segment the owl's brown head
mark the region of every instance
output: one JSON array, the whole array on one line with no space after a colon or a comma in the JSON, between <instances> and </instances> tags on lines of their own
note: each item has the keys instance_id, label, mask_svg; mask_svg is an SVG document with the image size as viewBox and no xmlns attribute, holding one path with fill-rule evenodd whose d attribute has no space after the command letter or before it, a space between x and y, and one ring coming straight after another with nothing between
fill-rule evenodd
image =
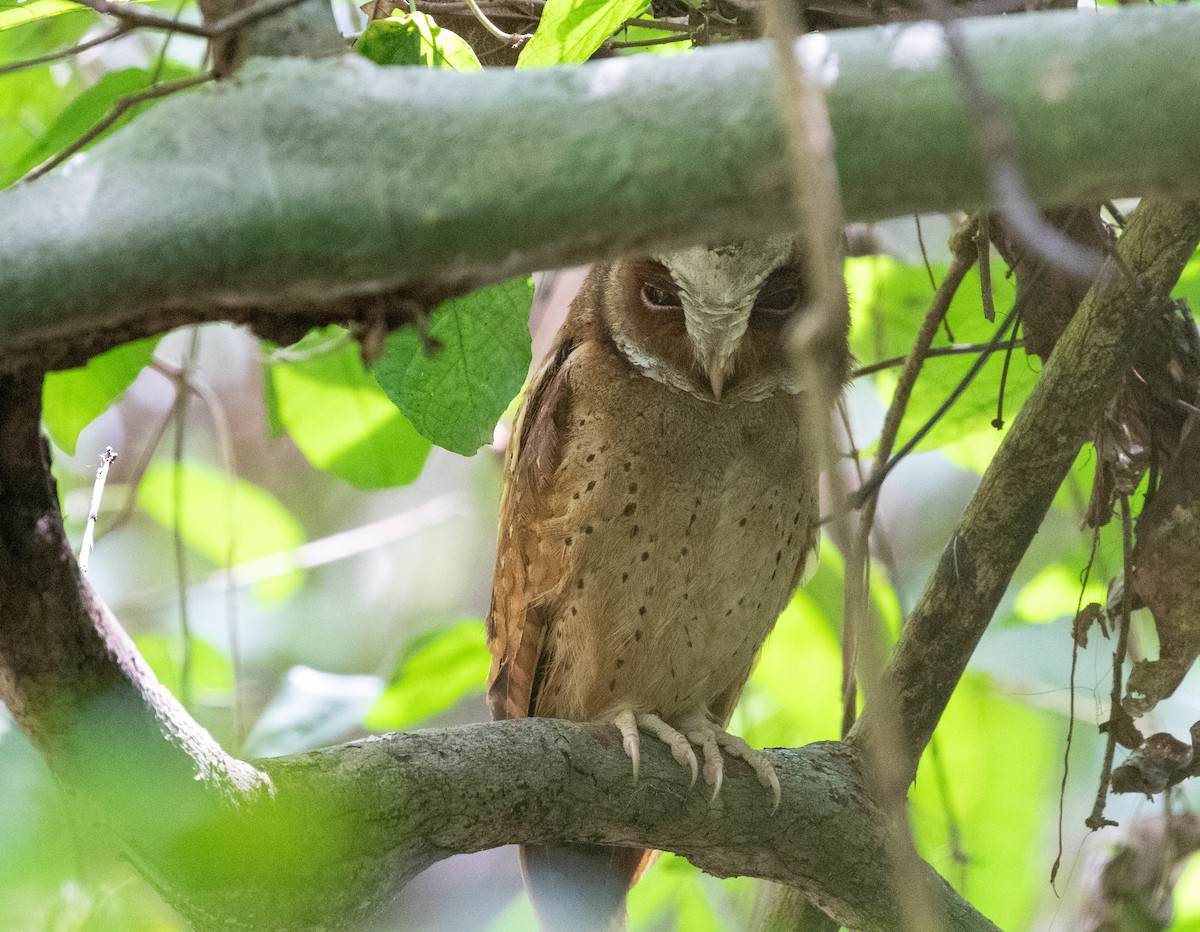
<instances>
[{"instance_id":1,"label":"owl's brown head","mask_svg":"<svg viewBox=\"0 0 1200 932\"><path fill-rule=\"evenodd\" d=\"M788 235L715 247L696 247L657 256L619 260L608 269L602 315L616 345L625 358L645 375L708 401L730 403L760 400L779 391L794 393L799 389L788 368L782 345L783 328L807 300L795 240Z\"/></svg>"}]
</instances>

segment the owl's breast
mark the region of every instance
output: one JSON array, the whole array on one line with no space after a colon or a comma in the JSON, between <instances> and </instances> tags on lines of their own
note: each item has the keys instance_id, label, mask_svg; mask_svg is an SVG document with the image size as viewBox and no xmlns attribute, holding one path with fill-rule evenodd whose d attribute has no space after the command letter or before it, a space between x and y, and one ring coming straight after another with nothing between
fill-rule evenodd
<instances>
[{"instance_id":1,"label":"owl's breast","mask_svg":"<svg viewBox=\"0 0 1200 932\"><path fill-rule=\"evenodd\" d=\"M815 464L802 446L794 399L782 395L751 404L718 407L644 378L603 372L596 385L579 387L554 486L553 517L543 525L541 546L561 552L568 571L551 602L554 614L537 714L587 720L623 704L669 717L703 709L724 720L762 643L791 594L798 567L811 550L817 504Z\"/></svg>"}]
</instances>

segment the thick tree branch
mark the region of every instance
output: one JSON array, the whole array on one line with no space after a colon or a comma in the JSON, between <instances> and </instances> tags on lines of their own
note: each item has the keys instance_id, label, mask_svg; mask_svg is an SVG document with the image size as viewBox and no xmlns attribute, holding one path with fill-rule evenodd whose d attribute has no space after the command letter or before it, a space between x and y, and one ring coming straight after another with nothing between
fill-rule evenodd
<instances>
[{"instance_id":1,"label":"thick tree branch","mask_svg":"<svg viewBox=\"0 0 1200 932\"><path fill-rule=\"evenodd\" d=\"M447 294L537 268L558 267L638 248L758 234L793 226L785 137L773 101L770 57L764 44L739 43L670 59L624 58L574 68L464 75L427 70L383 69L357 59L264 62L215 89L162 103L92 150L35 183L0 193L1 368L21 364L32 350L53 366L68 364L120 340L205 318L252 320L264 328L284 317L288 332L328 320L385 315L393 325ZM1163 192L1200 192L1197 123L1190 119L1200 79L1200 8L1180 7L1129 8L1104 16L1050 13L975 20L961 24L982 86L1013 118L1030 192L1044 204ZM917 25L805 37L799 53L827 93L847 216L858 221L917 211L987 207L987 182L937 26ZM1129 127L1115 146L1114 127Z\"/></svg>"},{"instance_id":2,"label":"thick tree branch","mask_svg":"<svg viewBox=\"0 0 1200 932\"><path fill-rule=\"evenodd\" d=\"M1057 344L1038 383L984 475L904 631L878 695L899 709L908 756L903 770L909 782L915 774L917 763L992 615L1081 446L1093 435L1099 418L1118 389L1145 336L1200 239L1200 203L1148 198L1142 202L1117 246L1118 261L1110 259ZM880 725L878 701L869 704L851 738L857 745Z\"/></svg>"},{"instance_id":3,"label":"thick tree branch","mask_svg":"<svg viewBox=\"0 0 1200 932\"><path fill-rule=\"evenodd\" d=\"M735 764L717 805L708 805L704 787L689 788L687 772L672 761L664 746L647 745L636 786L613 728L532 720L394 736L261 763L259 769L226 755L157 682L117 623L81 576L65 539L45 447L38 434L40 377L0 376L0 668L0 697L64 785L109 824L141 871L184 916L199 927L248 928L345 927L365 918L419 871L439 858L513 842L590 841L674 850L715 875L755 875L794 885L844 924L864 929L899 929L898 901L890 882L886 821L865 793L853 752L838 744L821 744L771 755L784 787L783 806L773 815L770 796L744 766ZM937 905L953 928L994 929L924 864L920 865Z\"/></svg>"}]
</instances>

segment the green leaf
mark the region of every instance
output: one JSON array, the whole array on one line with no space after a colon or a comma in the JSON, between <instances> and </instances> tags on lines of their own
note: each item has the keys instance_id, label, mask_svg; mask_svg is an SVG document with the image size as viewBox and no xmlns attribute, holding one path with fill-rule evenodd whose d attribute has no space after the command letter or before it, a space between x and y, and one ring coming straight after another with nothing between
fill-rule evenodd
<instances>
[{"instance_id":1,"label":"green leaf","mask_svg":"<svg viewBox=\"0 0 1200 932\"><path fill-rule=\"evenodd\" d=\"M649 0L547 0L537 29L518 57L517 68L532 67L586 61L614 32L625 20L637 17L649 7Z\"/></svg>"},{"instance_id":2,"label":"green leaf","mask_svg":"<svg viewBox=\"0 0 1200 932\"><path fill-rule=\"evenodd\" d=\"M118 100L144 91L152 86L154 75L149 69L130 68L105 74L100 80L77 96L57 117L38 141L23 154L17 164L17 174L22 174L65 149L90 131L108 115ZM193 75L194 71L171 61L166 61L159 77L160 82L174 81ZM159 101L151 100L128 111L101 135L89 142L88 147L132 119L139 112Z\"/></svg>"},{"instance_id":3,"label":"green leaf","mask_svg":"<svg viewBox=\"0 0 1200 932\"><path fill-rule=\"evenodd\" d=\"M1030 855L1046 837L1046 826L1056 803L1058 742L1049 716L1000 695L986 676L968 674L960 682L935 733L936 757L932 747L923 757L911 792L913 829L920 853L983 913L1003 929L1027 928L1039 891L1045 884L1046 863ZM963 866L952 859L948 812L955 814L968 862Z\"/></svg>"},{"instance_id":4,"label":"green leaf","mask_svg":"<svg viewBox=\"0 0 1200 932\"><path fill-rule=\"evenodd\" d=\"M38 20L56 16L65 13L81 11L80 5L69 0L31 0L25 3L18 0L0 0L0 30L4 30Z\"/></svg>"},{"instance_id":5,"label":"green leaf","mask_svg":"<svg viewBox=\"0 0 1200 932\"><path fill-rule=\"evenodd\" d=\"M236 565L277 553L294 550L304 542L304 533L297 519L269 492L244 480L233 478L231 490L228 476L205 463L186 461L178 467L181 501L180 533L185 543L218 567L224 567L229 556ZM159 459L151 463L138 489L138 506L169 531L174 528L176 467L172 461ZM279 601L293 593L302 582L302 571L297 570L259 583L255 593L266 601Z\"/></svg>"},{"instance_id":6,"label":"green leaf","mask_svg":"<svg viewBox=\"0 0 1200 932\"><path fill-rule=\"evenodd\" d=\"M43 390L43 417L47 430L55 444L69 455L74 455L79 434L90 423L120 398L144 367L150 363L159 338L153 337L122 345L92 359L82 367L46 374Z\"/></svg>"},{"instance_id":7,"label":"green leaf","mask_svg":"<svg viewBox=\"0 0 1200 932\"><path fill-rule=\"evenodd\" d=\"M420 336L409 327L390 334L374 370L382 389L423 435L442 447L467 456L492 439L496 423L519 390L528 371L532 351L527 319L532 301L532 279L522 278L475 291L461 298L445 302L432 312L428 331L441 345L441 350L426 356Z\"/></svg>"},{"instance_id":8,"label":"green leaf","mask_svg":"<svg viewBox=\"0 0 1200 932\"><path fill-rule=\"evenodd\" d=\"M206 702L225 700L232 696L234 683L233 667L228 656L202 639L192 637L191 642L191 663L190 680L197 699ZM180 693L182 662L182 645L179 640L157 632L145 632L132 637L135 644L161 684L177 697Z\"/></svg>"},{"instance_id":9,"label":"green leaf","mask_svg":"<svg viewBox=\"0 0 1200 932\"><path fill-rule=\"evenodd\" d=\"M356 45L356 51L380 65L430 66L462 71L481 71L482 67L470 46L459 35L438 25L431 16L423 13L406 13L396 10L387 18L370 22Z\"/></svg>"},{"instance_id":10,"label":"green leaf","mask_svg":"<svg viewBox=\"0 0 1200 932\"><path fill-rule=\"evenodd\" d=\"M357 346L351 340L336 340L341 328L325 328L309 335L291 351L294 357L290 361L271 363L269 377L273 384L278 417L299 449L316 468L328 471L362 489L377 489L407 484L419 476L431 446L389 399L362 364ZM320 352L319 346L333 340L335 347Z\"/></svg>"},{"instance_id":11,"label":"green leaf","mask_svg":"<svg viewBox=\"0 0 1200 932\"><path fill-rule=\"evenodd\" d=\"M399 663L395 677L365 718L364 727L381 731L402 729L449 710L465 696L483 691L490 664L482 619L473 619L459 622L418 637L410 643Z\"/></svg>"}]
</instances>

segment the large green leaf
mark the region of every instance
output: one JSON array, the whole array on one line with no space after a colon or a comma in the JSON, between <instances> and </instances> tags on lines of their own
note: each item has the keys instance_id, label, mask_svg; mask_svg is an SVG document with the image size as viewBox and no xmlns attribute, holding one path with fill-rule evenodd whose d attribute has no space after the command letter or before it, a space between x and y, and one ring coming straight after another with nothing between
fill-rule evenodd
<instances>
[{"instance_id":1,"label":"large green leaf","mask_svg":"<svg viewBox=\"0 0 1200 932\"><path fill-rule=\"evenodd\" d=\"M31 0L24 2L17 0L0 0L0 30L4 30L61 14L80 11L80 5L70 0Z\"/></svg>"},{"instance_id":2,"label":"large green leaf","mask_svg":"<svg viewBox=\"0 0 1200 932\"><path fill-rule=\"evenodd\" d=\"M369 372L364 369L356 343L335 339L341 328L328 328L312 333L291 350L289 361L271 363L268 374L274 394L274 411L299 449L316 468L327 470L361 489L376 489L408 484L420 474L431 445L388 398Z\"/></svg>"},{"instance_id":3,"label":"large green leaf","mask_svg":"<svg viewBox=\"0 0 1200 932\"><path fill-rule=\"evenodd\" d=\"M94 358L82 367L46 374L43 391L43 419L51 438L58 447L70 455L75 453L77 440L82 429L120 398L144 367L151 361L158 339L154 337L122 345Z\"/></svg>"},{"instance_id":4,"label":"large green leaf","mask_svg":"<svg viewBox=\"0 0 1200 932\"><path fill-rule=\"evenodd\" d=\"M294 550L304 542L304 533L297 519L269 492L244 480L232 479L206 463L185 461L177 469L174 463L160 459L151 463L138 489L138 506L163 527L174 529L176 481L180 482L181 511L179 529L184 542L219 567L223 567L230 556L234 565L281 552ZM258 584L255 591L262 598L272 601L287 597L301 584L302 572L296 570Z\"/></svg>"},{"instance_id":5,"label":"large green leaf","mask_svg":"<svg viewBox=\"0 0 1200 932\"><path fill-rule=\"evenodd\" d=\"M370 22L355 47L360 54L381 65L425 66L447 68L459 71L481 71L482 67L470 46L457 34L438 25L431 16L419 12L409 14L396 10L387 18Z\"/></svg>"},{"instance_id":6,"label":"large green leaf","mask_svg":"<svg viewBox=\"0 0 1200 932\"><path fill-rule=\"evenodd\" d=\"M468 694L483 692L490 663L482 620L475 619L462 621L414 639L401 659L395 677L366 716L364 724L369 728L382 731L406 728L448 710Z\"/></svg>"},{"instance_id":7,"label":"large green leaf","mask_svg":"<svg viewBox=\"0 0 1200 932\"><path fill-rule=\"evenodd\" d=\"M650 0L547 0L536 31L519 55L517 68L586 61L614 32L627 19L635 18L648 8Z\"/></svg>"},{"instance_id":8,"label":"large green leaf","mask_svg":"<svg viewBox=\"0 0 1200 932\"><path fill-rule=\"evenodd\" d=\"M409 327L390 334L374 372L384 391L422 434L444 448L469 456L492 439L495 425L522 385L530 364L531 352L528 316L532 300L532 280L521 278L473 292L461 298L445 302L433 311L429 324L430 333L441 345L441 349L427 355L419 336Z\"/></svg>"},{"instance_id":9,"label":"large green leaf","mask_svg":"<svg viewBox=\"0 0 1200 932\"><path fill-rule=\"evenodd\" d=\"M911 796L913 829L921 854L1001 929L1027 928L1038 892L1046 882L1047 862L1031 855L1045 838L1047 821L1055 806L1058 745L1049 716L1000 695L986 676L968 675L960 682L935 734L941 773L930 749L923 756ZM964 865L953 861L950 843L948 811L956 816L968 862Z\"/></svg>"}]
</instances>

